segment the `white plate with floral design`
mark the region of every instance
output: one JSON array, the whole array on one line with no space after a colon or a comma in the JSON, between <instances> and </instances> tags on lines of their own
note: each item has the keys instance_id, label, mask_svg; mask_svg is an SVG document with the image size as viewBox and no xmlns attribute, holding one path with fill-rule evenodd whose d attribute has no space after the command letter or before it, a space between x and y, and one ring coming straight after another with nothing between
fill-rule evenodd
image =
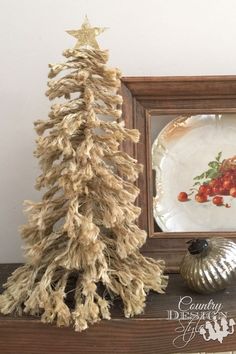
<instances>
[{"instance_id":1,"label":"white plate with floral design","mask_svg":"<svg viewBox=\"0 0 236 354\"><path fill-rule=\"evenodd\" d=\"M187 232L192 231L236 231L236 225L236 114L211 114L209 115L197 115L186 117L179 117L169 123L157 137L152 146L152 166L156 173L156 196L154 197L153 210L155 220L163 231Z\"/></svg>"}]
</instances>

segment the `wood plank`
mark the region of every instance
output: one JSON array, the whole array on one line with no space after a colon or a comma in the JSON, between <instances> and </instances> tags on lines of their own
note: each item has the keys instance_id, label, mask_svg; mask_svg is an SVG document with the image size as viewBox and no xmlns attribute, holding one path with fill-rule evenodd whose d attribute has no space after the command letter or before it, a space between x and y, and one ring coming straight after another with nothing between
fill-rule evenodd
<instances>
[{"instance_id":1,"label":"wood plank","mask_svg":"<svg viewBox=\"0 0 236 354\"><path fill-rule=\"evenodd\" d=\"M181 279L179 274L171 274L166 295L162 295L153 293L149 294L146 308L143 314L131 319L124 319L122 312L122 306L120 302L116 300L112 313L112 320L108 321L101 321L99 324L93 325L87 330L81 333L76 332L71 328L58 328L53 325L48 325L42 324L38 318L30 316L19 317L7 316L0 316L0 353L7 354L58 354L62 353L75 354L94 354L98 353L107 354L134 354L156 354L206 352L219 352L235 350L236 346L236 335L230 335L224 339L223 344L215 341L205 342L202 337L198 335L181 351L173 346L172 340L177 336L176 329L179 325L178 320L167 320L167 310L177 310L177 308L180 296L191 296L194 303L207 303L211 298L216 303L223 303L223 312L229 312L228 316L236 317L235 299L236 291L236 281L224 291L219 292L211 295L199 295L189 290ZM7 265L0 265L0 282L5 282L10 273L20 264L9 264Z\"/></svg>"},{"instance_id":2,"label":"wood plank","mask_svg":"<svg viewBox=\"0 0 236 354\"><path fill-rule=\"evenodd\" d=\"M118 320L104 321L99 324L93 325L87 330L81 333L77 333L69 328L56 328L55 326L42 324L36 321L23 320L14 322L5 320L0 322L0 349L2 354L88 354L155 354L192 353L197 351L218 352L235 350L235 336L232 335L225 338L223 344L217 343L213 341L206 342L199 336L197 340L193 341L185 348L181 352L173 346L172 341L176 335L175 330L178 325L175 321L161 321L157 319L144 321L136 320L126 320Z\"/></svg>"},{"instance_id":3,"label":"wood plank","mask_svg":"<svg viewBox=\"0 0 236 354\"><path fill-rule=\"evenodd\" d=\"M145 108L149 110L150 114L154 115L154 111L157 114L156 108L158 107L159 113L163 114L175 114L179 115L183 114L188 115L195 114L218 113L216 114L235 112L236 108L236 103L235 105L236 98L236 94L235 97L222 96L214 98L205 97L201 99L197 97L193 99L186 97L179 97L178 99L174 100L166 96L162 98L156 98L152 100L140 98L139 101Z\"/></svg>"},{"instance_id":4,"label":"wood plank","mask_svg":"<svg viewBox=\"0 0 236 354\"><path fill-rule=\"evenodd\" d=\"M123 99L122 108L122 120L124 120L125 124L126 127L131 129L134 128L134 121L133 123L132 117L134 117L133 110L133 98L131 93L127 87L122 83L121 86L121 94ZM123 141L121 145L121 149L127 152L129 155L134 156L134 152L135 146L131 141Z\"/></svg>"},{"instance_id":5,"label":"wood plank","mask_svg":"<svg viewBox=\"0 0 236 354\"><path fill-rule=\"evenodd\" d=\"M236 97L236 75L231 76L184 76L170 77L166 76L158 77L123 77L122 81L130 90L137 100L141 97L145 96L145 98L150 97L160 98L163 97L170 97L174 98L179 97L192 99L192 97L196 98L200 96L205 97L217 98L227 96ZM155 107L159 107L157 103Z\"/></svg>"}]
</instances>

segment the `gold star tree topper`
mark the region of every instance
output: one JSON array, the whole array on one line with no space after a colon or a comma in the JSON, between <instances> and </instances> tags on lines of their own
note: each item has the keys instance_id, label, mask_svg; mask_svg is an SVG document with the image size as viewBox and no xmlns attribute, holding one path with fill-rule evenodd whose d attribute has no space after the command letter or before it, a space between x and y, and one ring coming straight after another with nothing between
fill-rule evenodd
<instances>
[{"instance_id":1,"label":"gold star tree topper","mask_svg":"<svg viewBox=\"0 0 236 354\"><path fill-rule=\"evenodd\" d=\"M66 32L71 35L75 37L77 40L77 42L74 48L76 49L80 49L82 47L88 48L91 47L99 50L99 46L97 42L96 37L97 36L106 30L108 28L102 27L91 27L91 26L88 20L87 15L81 27L81 29L77 30L67 30Z\"/></svg>"}]
</instances>

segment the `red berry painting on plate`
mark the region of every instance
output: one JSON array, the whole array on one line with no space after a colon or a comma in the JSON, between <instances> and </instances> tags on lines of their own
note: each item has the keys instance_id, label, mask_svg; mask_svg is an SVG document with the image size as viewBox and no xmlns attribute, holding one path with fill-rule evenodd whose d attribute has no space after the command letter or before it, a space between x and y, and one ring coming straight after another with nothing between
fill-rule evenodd
<instances>
[{"instance_id":1,"label":"red berry painting on plate","mask_svg":"<svg viewBox=\"0 0 236 354\"><path fill-rule=\"evenodd\" d=\"M207 115L203 114L177 118L167 124L154 141L152 148L152 167L156 173L155 187L156 193L153 199L153 214L157 224L165 232L176 231L236 231L236 220L235 216L236 210L236 114L213 114Z\"/></svg>"},{"instance_id":2,"label":"red berry painting on plate","mask_svg":"<svg viewBox=\"0 0 236 354\"><path fill-rule=\"evenodd\" d=\"M178 193L178 199L180 202L190 200L191 196L195 194L195 200L200 203L208 202L211 201L214 205L219 206L224 206L228 208L230 207L231 198L236 198L236 156L221 161L222 156L222 152L219 152L215 159L215 160L209 162L208 165L209 169L193 179L195 182L191 188L189 193L183 192ZM226 196L232 197L227 199Z\"/></svg>"}]
</instances>

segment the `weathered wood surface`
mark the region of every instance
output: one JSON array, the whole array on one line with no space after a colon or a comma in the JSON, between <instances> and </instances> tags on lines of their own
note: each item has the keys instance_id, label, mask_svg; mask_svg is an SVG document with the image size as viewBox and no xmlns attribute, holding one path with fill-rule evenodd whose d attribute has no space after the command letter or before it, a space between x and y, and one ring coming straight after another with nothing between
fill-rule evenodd
<instances>
[{"instance_id":1,"label":"weathered wood surface","mask_svg":"<svg viewBox=\"0 0 236 354\"><path fill-rule=\"evenodd\" d=\"M135 354L153 354L211 352L221 352L232 351L236 349L236 334L230 335L224 339L222 344L212 340L208 342L204 341L200 335L196 336L185 348L181 350L174 347L172 343L177 334L175 330L180 323L176 320L167 320L167 310L177 310L177 308L180 296L190 295L195 303L207 303L211 298L216 303L223 303L223 312L228 312L228 316L236 318L236 307L235 303L236 287L236 283L231 286L225 291L208 296L195 294L188 290L178 274L171 274L170 280L166 295L162 295L151 293L148 297L145 313L132 319L125 319L122 314L122 307L119 301L116 302L112 311L112 320L108 321L102 321L98 324L92 326L87 330L81 333L74 332L72 328L56 328L55 326L42 324L38 318L25 316L21 318L10 316L0 316L0 354L7 354L94 354L98 353L105 354ZM19 265L13 264L7 265L0 265L0 283L3 284L11 272Z\"/></svg>"}]
</instances>

